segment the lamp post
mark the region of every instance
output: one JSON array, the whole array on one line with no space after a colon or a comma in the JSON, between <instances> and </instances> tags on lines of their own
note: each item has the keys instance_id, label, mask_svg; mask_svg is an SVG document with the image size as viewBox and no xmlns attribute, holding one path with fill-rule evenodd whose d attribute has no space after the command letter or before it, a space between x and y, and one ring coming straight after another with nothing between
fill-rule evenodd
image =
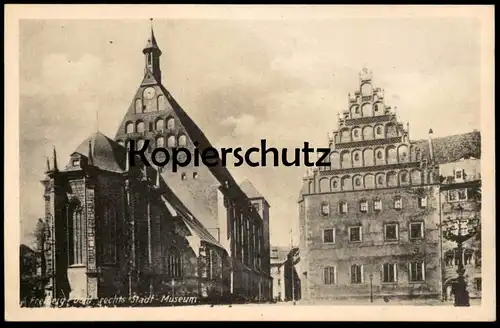
<instances>
[{"instance_id":1,"label":"lamp post","mask_svg":"<svg viewBox=\"0 0 500 328\"><path fill-rule=\"evenodd\" d=\"M373 303L373 275L371 272L369 276L370 280L370 302Z\"/></svg>"},{"instance_id":2,"label":"lamp post","mask_svg":"<svg viewBox=\"0 0 500 328\"><path fill-rule=\"evenodd\" d=\"M463 219L463 207L459 204L458 209L460 212L460 217L453 219L449 219L443 222L443 237L448 240L455 242L457 246L455 249L455 256L458 256L458 261L457 276L454 290L455 306L470 306L467 285L464 278L465 270L463 260L463 243L475 235L478 230L479 221L477 218L467 219Z\"/></svg>"}]
</instances>

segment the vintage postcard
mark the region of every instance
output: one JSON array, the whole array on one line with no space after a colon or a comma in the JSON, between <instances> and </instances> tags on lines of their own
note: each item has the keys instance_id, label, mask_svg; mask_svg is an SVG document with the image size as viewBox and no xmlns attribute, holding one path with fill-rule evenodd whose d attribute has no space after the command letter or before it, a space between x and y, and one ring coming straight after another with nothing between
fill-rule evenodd
<instances>
[{"instance_id":1,"label":"vintage postcard","mask_svg":"<svg viewBox=\"0 0 500 328\"><path fill-rule=\"evenodd\" d=\"M11 321L84 320L166 320L479 321L496 321L494 166L494 6L385 6L7 5L5 15L5 257L6 319Z\"/></svg>"}]
</instances>

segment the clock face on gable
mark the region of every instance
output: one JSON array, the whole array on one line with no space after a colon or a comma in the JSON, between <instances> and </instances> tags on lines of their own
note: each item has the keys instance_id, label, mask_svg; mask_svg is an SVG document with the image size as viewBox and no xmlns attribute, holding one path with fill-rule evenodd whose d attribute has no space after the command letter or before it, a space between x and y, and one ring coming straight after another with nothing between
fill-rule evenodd
<instances>
[{"instance_id":1,"label":"clock face on gable","mask_svg":"<svg viewBox=\"0 0 500 328\"><path fill-rule=\"evenodd\" d=\"M156 92L154 88L153 87L149 87L144 90L143 95L144 98L149 100L153 98L154 97Z\"/></svg>"}]
</instances>

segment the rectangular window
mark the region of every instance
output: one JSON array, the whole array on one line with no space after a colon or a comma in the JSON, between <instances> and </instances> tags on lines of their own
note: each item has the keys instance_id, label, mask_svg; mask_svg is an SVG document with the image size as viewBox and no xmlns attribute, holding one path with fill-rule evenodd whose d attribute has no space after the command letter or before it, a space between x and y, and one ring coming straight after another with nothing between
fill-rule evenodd
<instances>
[{"instance_id":1,"label":"rectangular window","mask_svg":"<svg viewBox=\"0 0 500 328\"><path fill-rule=\"evenodd\" d=\"M351 268L351 283L354 284L359 284L363 283L363 266L361 265L352 265Z\"/></svg>"},{"instance_id":2,"label":"rectangular window","mask_svg":"<svg viewBox=\"0 0 500 328\"><path fill-rule=\"evenodd\" d=\"M323 232L323 243L334 243L335 241L335 229L324 229Z\"/></svg>"},{"instance_id":3,"label":"rectangular window","mask_svg":"<svg viewBox=\"0 0 500 328\"><path fill-rule=\"evenodd\" d=\"M349 232L349 241L352 242L361 242L362 240L362 227L358 227L350 227L348 228Z\"/></svg>"},{"instance_id":4,"label":"rectangular window","mask_svg":"<svg viewBox=\"0 0 500 328\"><path fill-rule=\"evenodd\" d=\"M424 226L423 222L413 222L411 223L410 224L410 239L422 239L424 236Z\"/></svg>"},{"instance_id":5,"label":"rectangular window","mask_svg":"<svg viewBox=\"0 0 500 328\"><path fill-rule=\"evenodd\" d=\"M329 204L327 203L322 203L321 206L321 214L325 216L329 214Z\"/></svg>"},{"instance_id":6,"label":"rectangular window","mask_svg":"<svg viewBox=\"0 0 500 328\"><path fill-rule=\"evenodd\" d=\"M340 202L339 207L339 209L340 213L345 214L348 212L347 203L345 202Z\"/></svg>"},{"instance_id":7,"label":"rectangular window","mask_svg":"<svg viewBox=\"0 0 500 328\"><path fill-rule=\"evenodd\" d=\"M382 209L382 201L380 200L375 200L374 203L374 210L377 211L381 211Z\"/></svg>"},{"instance_id":8,"label":"rectangular window","mask_svg":"<svg viewBox=\"0 0 500 328\"><path fill-rule=\"evenodd\" d=\"M463 169L455 169L454 171L455 179L458 180L463 180L464 176L464 172Z\"/></svg>"},{"instance_id":9,"label":"rectangular window","mask_svg":"<svg viewBox=\"0 0 500 328\"><path fill-rule=\"evenodd\" d=\"M324 268L324 283L325 285L329 285L336 284L336 271L335 267L328 267Z\"/></svg>"},{"instance_id":10,"label":"rectangular window","mask_svg":"<svg viewBox=\"0 0 500 328\"><path fill-rule=\"evenodd\" d=\"M465 189L461 189L459 190L458 191L458 200L461 201L467 200L467 190Z\"/></svg>"},{"instance_id":11,"label":"rectangular window","mask_svg":"<svg viewBox=\"0 0 500 328\"><path fill-rule=\"evenodd\" d=\"M397 241L399 238L399 227L397 223L393 224L388 224L384 225L384 237L385 241Z\"/></svg>"},{"instance_id":12,"label":"rectangular window","mask_svg":"<svg viewBox=\"0 0 500 328\"><path fill-rule=\"evenodd\" d=\"M258 203L254 203L253 206L255 210L255 211L259 212L260 208Z\"/></svg>"},{"instance_id":13,"label":"rectangular window","mask_svg":"<svg viewBox=\"0 0 500 328\"><path fill-rule=\"evenodd\" d=\"M360 211L363 212L367 212L368 210L368 202L363 200L363 201L360 202Z\"/></svg>"},{"instance_id":14,"label":"rectangular window","mask_svg":"<svg viewBox=\"0 0 500 328\"><path fill-rule=\"evenodd\" d=\"M458 196L456 190L449 190L448 193L448 201L450 202L454 202L458 200Z\"/></svg>"},{"instance_id":15,"label":"rectangular window","mask_svg":"<svg viewBox=\"0 0 500 328\"><path fill-rule=\"evenodd\" d=\"M383 283L392 283L397 282L397 265L394 263L386 263L384 264L383 265Z\"/></svg>"},{"instance_id":16,"label":"rectangular window","mask_svg":"<svg viewBox=\"0 0 500 328\"><path fill-rule=\"evenodd\" d=\"M425 275L424 262L420 261L413 261L415 262L410 262L409 267L409 278L410 282L421 282L425 280Z\"/></svg>"},{"instance_id":17,"label":"rectangular window","mask_svg":"<svg viewBox=\"0 0 500 328\"><path fill-rule=\"evenodd\" d=\"M419 197L418 200L418 204L420 208L426 208L427 206L427 197L425 196L421 197Z\"/></svg>"},{"instance_id":18,"label":"rectangular window","mask_svg":"<svg viewBox=\"0 0 500 328\"><path fill-rule=\"evenodd\" d=\"M396 199L395 197L394 204L394 208L397 209L402 209L402 199L401 197L397 197Z\"/></svg>"}]
</instances>

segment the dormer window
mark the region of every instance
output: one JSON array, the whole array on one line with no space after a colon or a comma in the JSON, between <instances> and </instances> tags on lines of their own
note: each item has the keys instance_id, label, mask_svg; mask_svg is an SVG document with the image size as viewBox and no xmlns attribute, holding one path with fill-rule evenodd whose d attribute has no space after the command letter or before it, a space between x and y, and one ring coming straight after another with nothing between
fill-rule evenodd
<instances>
[{"instance_id":1,"label":"dormer window","mask_svg":"<svg viewBox=\"0 0 500 328\"><path fill-rule=\"evenodd\" d=\"M77 159L73 159L72 162L72 166L80 166L80 160L78 157Z\"/></svg>"}]
</instances>

